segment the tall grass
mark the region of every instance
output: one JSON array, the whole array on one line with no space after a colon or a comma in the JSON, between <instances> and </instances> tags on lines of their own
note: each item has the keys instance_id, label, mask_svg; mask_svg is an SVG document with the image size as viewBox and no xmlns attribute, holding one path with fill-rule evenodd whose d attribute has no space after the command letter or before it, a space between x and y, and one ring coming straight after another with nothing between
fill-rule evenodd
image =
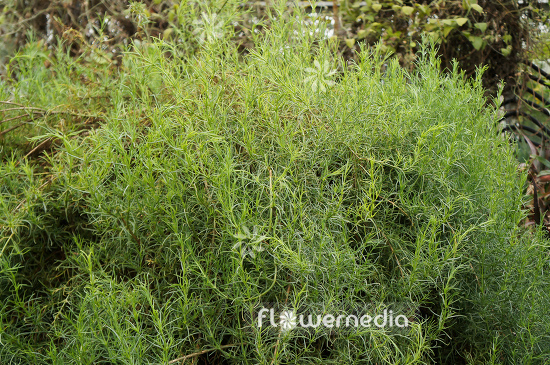
<instances>
[{"instance_id":1,"label":"tall grass","mask_svg":"<svg viewBox=\"0 0 550 365\"><path fill-rule=\"evenodd\" d=\"M51 139L56 147L38 160L25 160L17 150L5 155L1 169L1 264L0 357L3 363L109 364L182 363L188 355L205 363L263 364L312 363L402 364L423 363L542 363L549 361L550 343L548 243L537 233L519 228L524 177L517 174L512 149L498 138L493 128L496 111L485 108L480 78L467 82L457 68L442 75L433 48L423 49L416 73L410 74L375 49L362 49L357 64L346 64L313 26L303 21L303 14L279 10L271 13L267 30L257 33L254 47L247 55L240 54L227 25L214 41L206 36L195 53L182 52L177 43L143 42L125 54L121 68L114 74L94 74L109 85L102 90L109 100L88 108L78 96L79 113L101 116L101 126L85 135L75 133L83 119L65 115L65 130L50 122L35 121L36 140ZM308 308L324 313L340 313L347 306L380 310L398 304L412 322L403 330L371 327L341 331L281 331L256 325L255 316L265 302L288 308ZM61 93L50 96L68 98L63 85L73 86L70 71L86 64L57 62L45 70L43 63L19 64L18 74L48 75L50 83L27 88L15 80L2 84L2 94L48 109L48 87ZM239 12L221 13L226 26ZM93 84L88 92L98 92L102 86Z\"/></svg>"}]
</instances>

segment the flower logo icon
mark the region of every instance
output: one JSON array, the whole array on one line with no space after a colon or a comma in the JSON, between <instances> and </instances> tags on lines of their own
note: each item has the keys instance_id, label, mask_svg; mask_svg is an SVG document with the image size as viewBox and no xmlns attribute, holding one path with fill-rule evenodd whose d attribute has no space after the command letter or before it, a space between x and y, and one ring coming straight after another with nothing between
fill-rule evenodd
<instances>
[{"instance_id":1,"label":"flower logo icon","mask_svg":"<svg viewBox=\"0 0 550 365\"><path fill-rule=\"evenodd\" d=\"M296 327L297 323L297 318L293 311L283 311L280 316L280 325L282 330L284 331L288 331Z\"/></svg>"}]
</instances>

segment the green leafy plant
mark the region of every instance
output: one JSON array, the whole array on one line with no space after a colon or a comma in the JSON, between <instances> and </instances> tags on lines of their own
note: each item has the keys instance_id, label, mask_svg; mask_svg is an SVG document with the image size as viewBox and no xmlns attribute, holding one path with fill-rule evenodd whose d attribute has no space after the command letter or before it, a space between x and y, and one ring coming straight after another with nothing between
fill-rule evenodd
<instances>
[{"instance_id":1,"label":"green leafy plant","mask_svg":"<svg viewBox=\"0 0 550 365\"><path fill-rule=\"evenodd\" d=\"M40 120L33 121L32 142L52 141L52 147L27 155L35 146L16 141L25 137L22 127L4 135L13 139L12 149L3 153L0 168L0 363L66 364L125 363L173 364L187 360L234 364L331 363L544 363L550 356L548 244L539 231L522 229L525 175L518 173L512 147L496 134L497 111L486 106L480 74L468 81L455 63L449 74L443 74L435 47L422 47L415 71L407 71L378 48L359 47L356 63L345 63L322 33L311 32L303 13L279 7L269 14L269 29L253 33L253 46L245 56L229 34L191 52L175 39L143 39L125 52L117 66L64 56L52 57L49 65L34 55L32 44L13 59L13 73L1 84L2 99L28 108L5 113L29 113L38 107ZM279 303L290 320L303 306L324 313L340 313L348 307L384 309L397 302L412 324L406 328L351 328L346 332L260 329L255 319L263 303ZM318 77L332 82L324 92L311 92L312 85L303 80L313 59ZM73 111L77 105L79 114L102 116L95 127L79 134L84 117L70 113L53 115L47 111ZM225 19L228 25L246 16L236 10ZM250 243L254 256L241 250ZM328 78L333 69L339 70L338 78Z\"/></svg>"},{"instance_id":2,"label":"green leafy plant","mask_svg":"<svg viewBox=\"0 0 550 365\"><path fill-rule=\"evenodd\" d=\"M204 43L205 42L210 43L219 38L223 37L223 29L224 25L222 21L219 20L216 13L210 14L203 12L201 14L201 19L194 20L194 24L196 27L193 33L197 35L200 43Z\"/></svg>"},{"instance_id":3,"label":"green leafy plant","mask_svg":"<svg viewBox=\"0 0 550 365\"><path fill-rule=\"evenodd\" d=\"M346 1L341 8L344 27L347 31L348 45L353 47L361 41L371 45L380 41L384 49L394 54L405 67L413 67L416 53L423 37L426 36L440 44L439 53L444 68L451 69L453 60L457 59L462 69L470 76L475 75L476 69L482 65L489 68L484 77L484 86L496 93L500 81L506 81L506 91L514 88L516 84L516 73L522 61L527 60L529 48L534 44L538 29L536 24L546 21L543 5L530 2L521 4L514 0L506 1L463 0L410 2L398 1L369 1Z\"/></svg>"},{"instance_id":4,"label":"green leafy plant","mask_svg":"<svg viewBox=\"0 0 550 365\"><path fill-rule=\"evenodd\" d=\"M322 66L318 60L314 60L314 68L308 67L303 70L309 74L304 80L305 82L311 85L312 90L315 92L319 91L326 92L327 88L335 85L336 84L333 80L329 80L338 72L334 68L332 71L330 66L329 61L325 61Z\"/></svg>"}]
</instances>

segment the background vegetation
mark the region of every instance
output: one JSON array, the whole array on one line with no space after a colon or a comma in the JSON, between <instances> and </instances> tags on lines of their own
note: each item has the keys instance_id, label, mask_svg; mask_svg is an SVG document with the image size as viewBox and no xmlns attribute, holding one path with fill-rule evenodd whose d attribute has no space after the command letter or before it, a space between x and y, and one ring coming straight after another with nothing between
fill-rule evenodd
<instances>
[{"instance_id":1,"label":"background vegetation","mask_svg":"<svg viewBox=\"0 0 550 365\"><path fill-rule=\"evenodd\" d=\"M543 364L550 361L549 248L542 231L521 228L527 174L518 173L513 147L497 135L498 107L488 106L481 71L469 78L454 62L449 73L442 73L436 47L423 45L412 68L402 67L397 58L390 59L382 44L376 48L358 46L355 56L345 59L337 42L326 37L323 22L278 3L259 19L236 2L203 3L184 3L163 9L161 4L132 4L127 19L143 31L113 56L110 37L88 38L68 30L56 45L32 36L8 62L0 87L2 105L0 195L0 358L2 363L86 364L105 363L183 363L188 355L203 363L389 363ZM264 303L337 314L351 306L381 309L397 304L412 321L406 330L364 328L346 332L306 331L279 332L255 326L254 316ZM174 30L152 40L155 5L168 14L174 10Z\"/></svg>"}]
</instances>

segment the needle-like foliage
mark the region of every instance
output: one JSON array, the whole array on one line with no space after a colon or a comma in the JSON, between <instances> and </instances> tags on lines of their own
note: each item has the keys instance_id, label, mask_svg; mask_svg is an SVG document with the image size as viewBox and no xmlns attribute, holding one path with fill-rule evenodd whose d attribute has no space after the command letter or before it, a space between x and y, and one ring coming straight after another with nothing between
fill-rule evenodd
<instances>
[{"instance_id":1,"label":"needle-like foliage","mask_svg":"<svg viewBox=\"0 0 550 365\"><path fill-rule=\"evenodd\" d=\"M523 177L518 174L511 148L494 131L495 111L486 108L480 79L467 83L457 68L442 75L435 52L427 46L420 55L417 72L410 74L375 50L363 49L356 64L346 64L332 52L332 45L297 14L273 13L268 31L257 33L253 51L243 56L225 32L209 38L193 56L185 55L176 43L142 42L125 55L118 71L104 77L110 81L104 110L79 110L80 114L101 114L100 126L85 134L74 134L83 117L66 114L64 130L45 118L37 139L57 142L36 164L13 152L0 166L0 363L95 364L167 364L198 359L200 363L263 364L321 364L542 363L549 361L550 339L548 244L539 235L520 229ZM407 328L292 329L284 332L257 325L256 314L267 303L289 310L339 314L349 310L381 311L392 306L411 321ZM63 86L74 67L61 62L43 70L41 62L30 65L50 77L50 83L23 89L22 83L2 84L2 93L50 110L50 99L63 97ZM320 72L314 88L311 70ZM41 88L60 89L52 96Z\"/></svg>"}]
</instances>

